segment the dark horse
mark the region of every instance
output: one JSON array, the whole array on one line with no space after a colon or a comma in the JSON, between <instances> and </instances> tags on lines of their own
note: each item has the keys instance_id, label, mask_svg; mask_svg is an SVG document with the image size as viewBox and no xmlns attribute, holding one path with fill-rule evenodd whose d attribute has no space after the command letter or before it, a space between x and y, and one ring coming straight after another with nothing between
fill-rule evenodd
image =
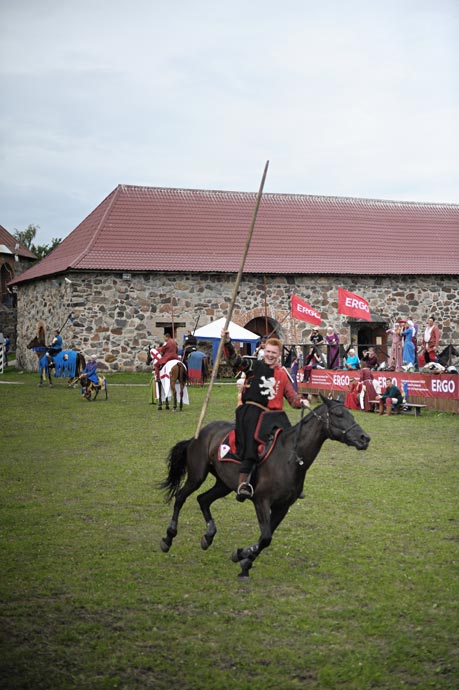
<instances>
[{"instance_id":1,"label":"dark horse","mask_svg":"<svg viewBox=\"0 0 459 690\"><path fill-rule=\"evenodd\" d=\"M293 427L280 433L278 440L268 459L257 467L253 500L261 532L258 542L250 546L236 549L231 556L234 563L239 562L241 569L239 577L248 578L250 569L261 551L270 545L274 532L302 491L306 473L318 454L325 440L332 439L365 451L371 439L356 422L351 414L342 403L321 397L323 402ZM200 487L210 471L216 480L212 488L197 497L206 525L206 530L201 540L201 547L205 550L211 545L217 530L210 509L211 503L237 489L239 464L232 462L223 462L218 459L219 448L225 436L234 426L231 422L216 421L210 423L202 429L197 438L178 442L170 451L168 458L168 476L159 487L167 492L167 501L175 500L172 518L160 545L163 552L168 552L177 533L179 513L187 498Z\"/></svg>"},{"instance_id":2,"label":"dark horse","mask_svg":"<svg viewBox=\"0 0 459 690\"><path fill-rule=\"evenodd\" d=\"M444 348L438 355L438 361L442 366L446 367L454 365L458 356L459 358L459 352L457 348L456 348L451 344Z\"/></svg>"},{"instance_id":3,"label":"dark horse","mask_svg":"<svg viewBox=\"0 0 459 690\"><path fill-rule=\"evenodd\" d=\"M47 377L49 385L52 385L50 369L58 367L60 376L70 378L68 386L71 386L76 383L86 364L83 354L72 350L64 350L58 355L53 356L53 350L45 345L43 338L36 336L28 343L27 348L35 351L39 362L40 384L41 386Z\"/></svg>"},{"instance_id":4,"label":"dark horse","mask_svg":"<svg viewBox=\"0 0 459 690\"><path fill-rule=\"evenodd\" d=\"M158 411L162 410L162 404L164 399L166 409L170 410L169 400L173 396L173 410L176 411L177 407L177 391L176 384L178 384L180 397L179 400L179 410L182 411L187 378L187 371L182 362L177 360L175 364L170 369L167 375L167 378L163 379L163 372L168 363L160 370L160 381L157 382ZM159 350L152 346L147 350L147 365L157 361L160 356Z\"/></svg>"}]
</instances>

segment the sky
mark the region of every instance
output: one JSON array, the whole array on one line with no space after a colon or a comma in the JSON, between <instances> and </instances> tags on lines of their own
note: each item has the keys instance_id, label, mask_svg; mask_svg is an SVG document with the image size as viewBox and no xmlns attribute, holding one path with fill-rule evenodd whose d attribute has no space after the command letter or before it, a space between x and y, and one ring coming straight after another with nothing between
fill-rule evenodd
<instances>
[{"instance_id":1,"label":"sky","mask_svg":"<svg viewBox=\"0 0 459 690\"><path fill-rule=\"evenodd\" d=\"M42 245L67 236L119 184L257 192L266 161L270 160L264 192L323 195L459 204L459 1L453 0L233 0L226 2L199 0L77 0L0 0L0 224L12 233L31 224L39 226L35 242Z\"/></svg>"}]
</instances>

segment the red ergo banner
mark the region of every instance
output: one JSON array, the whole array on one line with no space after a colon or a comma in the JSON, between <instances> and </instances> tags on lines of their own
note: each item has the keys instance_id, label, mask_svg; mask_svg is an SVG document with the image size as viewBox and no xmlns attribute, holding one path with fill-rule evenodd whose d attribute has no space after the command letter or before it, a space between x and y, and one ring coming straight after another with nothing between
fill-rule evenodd
<instances>
[{"instance_id":1,"label":"red ergo banner","mask_svg":"<svg viewBox=\"0 0 459 690\"><path fill-rule=\"evenodd\" d=\"M292 292L291 301L291 311L292 317L309 323L315 325L320 326L322 322L320 313L318 312L306 302L293 293Z\"/></svg>"},{"instance_id":2,"label":"red ergo banner","mask_svg":"<svg viewBox=\"0 0 459 690\"><path fill-rule=\"evenodd\" d=\"M338 312L345 315L366 320L371 321L371 316L368 302L362 297L343 288L339 287L338 290Z\"/></svg>"},{"instance_id":3,"label":"red ergo banner","mask_svg":"<svg viewBox=\"0 0 459 690\"><path fill-rule=\"evenodd\" d=\"M459 376L452 374L432 374L393 372L386 373L382 372L373 372L373 378L377 380L384 390L386 378L396 379L398 388L403 391L403 384L408 383L408 396L415 396L429 398L445 398L459 401ZM348 391L351 377L360 378L360 371L336 370L312 370L308 384L300 383L300 388L316 388L328 390Z\"/></svg>"}]
</instances>

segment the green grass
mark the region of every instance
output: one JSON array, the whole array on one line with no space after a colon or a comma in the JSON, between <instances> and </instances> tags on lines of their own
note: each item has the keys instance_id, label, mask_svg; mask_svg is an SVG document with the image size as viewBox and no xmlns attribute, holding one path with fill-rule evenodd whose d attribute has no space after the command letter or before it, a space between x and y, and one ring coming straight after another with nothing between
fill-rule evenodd
<instances>
[{"instance_id":1,"label":"green grass","mask_svg":"<svg viewBox=\"0 0 459 690\"><path fill-rule=\"evenodd\" d=\"M457 555L458 420L456 416L430 412L420 416L379 417L356 412L356 418L373 439L365 453L328 441L306 478L306 499L296 503L276 533L271 546L255 562L248 585L238 581L239 566L230 562L233 548L255 542L259 533L252 505L237 503L232 495L214 504L218 533L210 550L203 553L199 544L205 526L194 496L182 510L178 535L168 555L158 549L172 512L155 486L164 476L166 451L178 440L193 436L206 389L192 388L190 405L181 413L159 411L148 403L148 389L140 384L149 382L149 374L109 375L109 400L89 403L59 380L53 388L37 388L37 376L11 370L0 379L21 384L0 386L1 496L0 514L2 566L0 575L1 633L0 685L8 690L91 690L116 689L250 690L409 688L449 690L459 685L457 620L458 602ZM232 418L236 396L236 386L215 384L205 421ZM299 411L290 411L291 420L299 419Z\"/></svg>"}]
</instances>

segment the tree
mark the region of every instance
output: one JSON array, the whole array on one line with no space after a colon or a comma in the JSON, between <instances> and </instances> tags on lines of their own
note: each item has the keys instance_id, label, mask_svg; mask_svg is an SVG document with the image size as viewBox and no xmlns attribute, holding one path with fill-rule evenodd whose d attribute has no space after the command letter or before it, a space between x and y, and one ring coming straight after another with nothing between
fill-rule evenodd
<instances>
[{"instance_id":1,"label":"tree","mask_svg":"<svg viewBox=\"0 0 459 690\"><path fill-rule=\"evenodd\" d=\"M62 240L59 238L52 238L50 245L46 244L43 245L33 244L40 226L31 224L24 230L20 231L15 229L13 236L21 244L26 247L37 256L39 260L43 259L46 256L58 246Z\"/></svg>"}]
</instances>

